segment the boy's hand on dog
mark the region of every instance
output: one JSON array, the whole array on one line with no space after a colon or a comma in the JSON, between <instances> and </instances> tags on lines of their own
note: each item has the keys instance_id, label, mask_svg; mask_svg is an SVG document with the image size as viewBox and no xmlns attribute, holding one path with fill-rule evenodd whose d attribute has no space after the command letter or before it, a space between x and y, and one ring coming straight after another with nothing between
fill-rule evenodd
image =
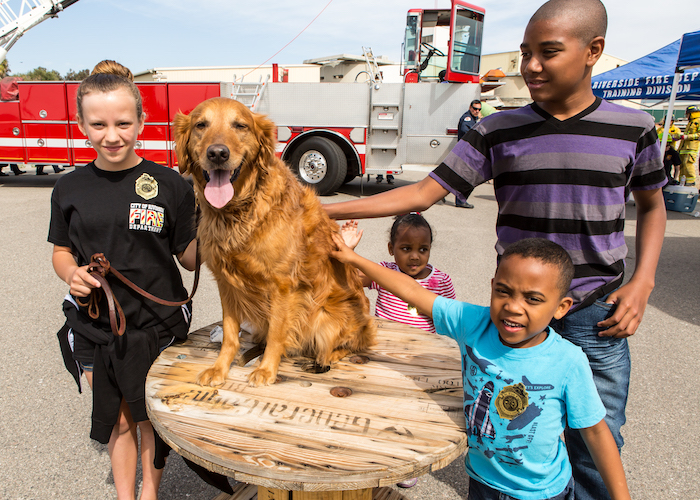
<instances>
[{"instance_id":1,"label":"boy's hand on dog","mask_svg":"<svg viewBox=\"0 0 700 500\"><path fill-rule=\"evenodd\" d=\"M358 223L355 219L344 223L341 227L341 234L345 243L349 248L354 250L359 243L361 239L363 234L363 230L361 229L358 230Z\"/></svg>"}]
</instances>

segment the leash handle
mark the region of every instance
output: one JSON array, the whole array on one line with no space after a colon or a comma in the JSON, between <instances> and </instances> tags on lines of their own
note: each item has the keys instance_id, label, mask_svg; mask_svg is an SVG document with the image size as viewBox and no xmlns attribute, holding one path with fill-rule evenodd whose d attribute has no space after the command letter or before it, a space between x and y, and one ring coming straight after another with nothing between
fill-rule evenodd
<instances>
[{"instance_id":1,"label":"leash handle","mask_svg":"<svg viewBox=\"0 0 700 500\"><path fill-rule=\"evenodd\" d=\"M168 301L157 297L137 286L112 267L102 252L92 255L90 264L88 266L88 272L100 282L102 288L96 288L92 290L87 303L76 300L81 307L87 307L89 316L93 319L99 318L99 302L103 293L107 297L111 330L115 336L122 336L126 328L126 321L123 311L112 290L106 278L110 272L122 282L134 291L145 298L162 305L175 307L183 305L192 299L198 287L201 265L201 260L198 248L197 247L195 276L192 290L187 299L180 301Z\"/></svg>"},{"instance_id":2,"label":"leash handle","mask_svg":"<svg viewBox=\"0 0 700 500\"><path fill-rule=\"evenodd\" d=\"M89 273L100 282L101 288L93 289L89 297L87 305L77 301L82 306L87 306L89 316L93 319L99 318L99 302L103 294L107 298L109 315L111 330L115 336L122 336L126 328L126 322L124 313L111 288L105 276L95 271Z\"/></svg>"}]
</instances>

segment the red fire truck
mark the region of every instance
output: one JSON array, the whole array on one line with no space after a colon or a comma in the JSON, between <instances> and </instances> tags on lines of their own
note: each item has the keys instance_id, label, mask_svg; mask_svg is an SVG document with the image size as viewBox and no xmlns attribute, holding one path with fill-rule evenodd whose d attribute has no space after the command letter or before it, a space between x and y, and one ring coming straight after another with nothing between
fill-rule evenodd
<instances>
[{"instance_id":1,"label":"red fire truck","mask_svg":"<svg viewBox=\"0 0 700 500\"><path fill-rule=\"evenodd\" d=\"M255 99L248 104L277 123L278 153L304 182L321 194L333 193L341 184L364 174L398 174L407 169L429 170L456 144L456 124L472 100L480 97L479 68L484 11L461 0L452 0L451 9L412 9L408 13L402 65L403 83L384 83L375 61L367 58L369 81L353 83L292 83L273 81L264 85L256 84ZM0 102L0 163L26 163L42 165L83 165L95 158L95 152L77 127L75 101L78 82L19 82L19 100ZM217 96L239 98L248 93L243 83L194 83L155 82L137 84L143 96L146 124L137 144L137 153L150 160L174 168L177 163L173 147L172 121L178 111L188 113L201 101ZM438 82L437 76L439 69L446 69L446 82Z\"/></svg>"},{"instance_id":2,"label":"red fire truck","mask_svg":"<svg viewBox=\"0 0 700 500\"><path fill-rule=\"evenodd\" d=\"M95 159L96 155L88 140L77 127L75 97L79 82L19 82L19 101L0 101L0 163L14 163L83 165ZM203 100L222 95L219 83L138 83L141 93L147 118L143 133L139 137L136 147L139 155L155 162L172 167L177 164L171 145L171 125L177 111L189 112Z\"/></svg>"}]
</instances>

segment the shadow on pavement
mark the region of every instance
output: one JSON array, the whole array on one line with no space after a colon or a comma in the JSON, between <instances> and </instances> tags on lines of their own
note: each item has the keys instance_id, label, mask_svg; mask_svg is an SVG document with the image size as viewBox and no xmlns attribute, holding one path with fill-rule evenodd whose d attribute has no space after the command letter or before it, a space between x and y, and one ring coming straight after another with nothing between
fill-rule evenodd
<instances>
[{"instance_id":1,"label":"shadow on pavement","mask_svg":"<svg viewBox=\"0 0 700 500\"><path fill-rule=\"evenodd\" d=\"M73 168L67 168L64 172L56 174L51 171L52 170L50 166L45 168L45 172L50 172L49 175L36 176L34 168L25 168L25 174L17 176L11 173L6 176L0 176L0 186L17 187L47 187L52 188L61 176L73 171Z\"/></svg>"},{"instance_id":2,"label":"shadow on pavement","mask_svg":"<svg viewBox=\"0 0 700 500\"><path fill-rule=\"evenodd\" d=\"M375 176L371 177L370 181L367 181L367 176L364 176L364 180L357 177L350 182L343 185L338 189L337 193L346 194L351 196L362 197L370 196L376 194L393 189L393 188L408 185L414 183L414 181L402 179L397 176L393 184L389 184L385 181L379 184L376 183Z\"/></svg>"},{"instance_id":3,"label":"shadow on pavement","mask_svg":"<svg viewBox=\"0 0 700 500\"><path fill-rule=\"evenodd\" d=\"M700 324L700 310L698 306L698 298L700 294L700 278L697 273L700 266L700 238L694 237L671 237L667 236L664 241L657 271L655 288L650 297L649 304L667 314L684 321L694 324ZM627 238L627 243L630 248L630 255L632 255L634 242L634 238ZM700 224L700 220L694 221Z\"/></svg>"},{"instance_id":4,"label":"shadow on pavement","mask_svg":"<svg viewBox=\"0 0 700 500\"><path fill-rule=\"evenodd\" d=\"M700 294L700 280L697 272L700 267L700 236L700 218L695 218L689 213L667 211L667 227L656 275L655 287L649 299L650 305L675 318L694 324L700 324L700 309L698 309L697 299ZM632 276L636 262L635 237L629 235L626 239L628 250L626 280ZM627 222L637 221L636 207L632 203L628 203L626 217Z\"/></svg>"}]
</instances>

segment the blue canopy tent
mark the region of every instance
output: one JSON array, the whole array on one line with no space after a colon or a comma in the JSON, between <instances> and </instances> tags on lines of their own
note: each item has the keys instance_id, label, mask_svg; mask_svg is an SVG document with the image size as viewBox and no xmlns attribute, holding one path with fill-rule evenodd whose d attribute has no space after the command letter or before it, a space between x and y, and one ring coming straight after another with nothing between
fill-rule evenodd
<instances>
[{"instance_id":1,"label":"blue canopy tent","mask_svg":"<svg viewBox=\"0 0 700 500\"><path fill-rule=\"evenodd\" d=\"M684 34L682 38L648 55L612 70L598 75L592 78L593 94L608 100L621 99L648 99L669 100L668 113L666 117L662 145L662 151L666 143L675 99L688 100L700 100L700 31Z\"/></svg>"},{"instance_id":2,"label":"blue canopy tent","mask_svg":"<svg viewBox=\"0 0 700 500\"><path fill-rule=\"evenodd\" d=\"M639 99L662 100L669 99L672 92L674 76L680 62L679 57L682 40L678 40L643 57L612 70L599 74L592 78L593 91L595 95L608 100L627 99ZM694 100L700 100L700 71L690 71L682 74L678 82L677 99ZM697 37L694 48L698 53L695 59L689 58L685 68L692 67L692 60L698 61L695 65L700 65L700 32L691 34ZM692 42L686 42L687 46L693 48ZM684 42L688 35L683 35Z\"/></svg>"},{"instance_id":3,"label":"blue canopy tent","mask_svg":"<svg viewBox=\"0 0 700 500\"><path fill-rule=\"evenodd\" d=\"M683 36L678 58L677 68L681 70L700 66L700 31L688 33Z\"/></svg>"}]
</instances>

